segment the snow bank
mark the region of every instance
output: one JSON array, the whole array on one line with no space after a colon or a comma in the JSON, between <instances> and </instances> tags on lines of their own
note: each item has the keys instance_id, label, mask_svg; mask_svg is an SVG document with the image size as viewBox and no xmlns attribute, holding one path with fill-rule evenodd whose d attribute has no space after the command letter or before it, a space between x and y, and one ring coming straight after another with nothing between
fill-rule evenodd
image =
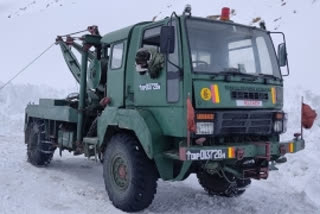
<instances>
[{"instance_id":1,"label":"snow bank","mask_svg":"<svg viewBox=\"0 0 320 214\"><path fill-rule=\"evenodd\" d=\"M320 166L319 162L320 152L320 95L308 90L306 91L298 87L293 88L288 88L285 93L285 111L289 113L288 128L288 132L281 139L288 139L292 138L293 134L297 132L300 133L300 127L301 97L304 96L304 102L312 106L317 112L318 116L313 126L310 130L304 130L304 137L306 141L306 149L300 152L292 155L288 155L288 162L280 167L280 171L274 176L271 174L272 179L285 179L284 181L299 193L305 194L308 198L319 206L320 206Z\"/></svg>"},{"instance_id":2,"label":"snow bank","mask_svg":"<svg viewBox=\"0 0 320 214\"><path fill-rule=\"evenodd\" d=\"M21 135L21 131L23 130L24 121L24 116L25 108L28 103L38 103L39 98L62 98L66 96L69 92L63 90L59 90L43 85L19 84L10 84L6 87L0 91L0 135L12 135L17 134ZM0 85L4 84L0 82Z\"/></svg>"}]
</instances>

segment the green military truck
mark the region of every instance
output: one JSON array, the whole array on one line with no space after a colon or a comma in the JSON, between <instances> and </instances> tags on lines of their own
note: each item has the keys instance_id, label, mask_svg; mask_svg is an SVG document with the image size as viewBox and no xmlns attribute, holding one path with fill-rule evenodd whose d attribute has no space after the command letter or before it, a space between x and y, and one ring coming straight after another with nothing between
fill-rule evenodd
<instances>
[{"instance_id":1,"label":"green military truck","mask_svg":"<svg viewBox=\"0 0 320 214\"><path fill-rule=\"evenodd\" d=\"M229 9L225 7L219 20L191 16L191 7L187 7L180 17L173 12L172 16L156 22L143 22L100 36L97 26L88 27L89 33L77 38L72 34L57 37L56 41L72 74L81 87L79 93L74 93L63 99L40 99L39 104L30 104L26 107L25 124L25 142L27 146L28 161L37 166L49 164L56 149L60 151L67 150L75 155L83 154L89 158L99 158L103 165L103 175L106 189L113 204L122 210L132 212L144 209L152 203L156 191L158 177L164 180L177 181L185 180L192 172L196 174L200 183L209 194L229 197L241 195L250 183L250 179L267 179L269 170L275 168L274 163L285 162L285 153L294 153L304 148L304 141L298 133L292 140L280 142L280 135L286 131L287 116L283 111L283 80L280 68L288 66L285 39L278 47L276 52L269 32L262 23L260 28L238 24L229 20ZM74 51L81 53L81 62L77 58Z\"/></svg>"}]
</instances>

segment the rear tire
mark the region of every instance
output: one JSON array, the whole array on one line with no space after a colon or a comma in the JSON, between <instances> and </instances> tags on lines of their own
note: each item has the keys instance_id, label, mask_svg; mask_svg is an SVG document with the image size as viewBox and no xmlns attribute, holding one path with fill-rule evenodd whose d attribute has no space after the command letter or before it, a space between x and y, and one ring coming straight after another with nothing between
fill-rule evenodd
<instances>
[{"instance_id":1,"label":"rear tire","mask_svg":"<svg viewBox=\"0 0 320 214\"><path fill-rule=\"evenodd\" d=\"M218 175L220 174L210 174L204 170L201 171L197 173L198 180L200 184L209 195L211 196L215 195L227 197L236 197L241 195L245 192L245 188L251 183L251 179L247 179L241 180L236 178L232 175L227 173L225 173L228 179L228 181L225 177Z\"/></svg>"},{"instance_id":2,"label":"rear tire","mask_svg":"<svg viewBox=\"0 0 320 214\"><path fill-rule=\"evenodd\" d=\"M103 170L103 174L106 190L114 206L126 212L134 212L142 210L148 207L152 202L156 192L158 175L154 163L146 155L140 144L136 138L128 134L122 133L113 136L108 144L104 155Z\"/></svg>"},{"instance_id":3,"label":"rear tire","mask_svg":"<svg viewBox=\"0 0 320 214\"><path fill-rule=\"evenodd\" d=\"M27 153L28 161L32 164L36 166L39 166L48 165L52 159L55 149L52 142L51 141L46 139L46 132L45 125L44 121L35 121L33 122L28 124L25 135L26 137L27 149Z\"/></svg>"}]
</instances>

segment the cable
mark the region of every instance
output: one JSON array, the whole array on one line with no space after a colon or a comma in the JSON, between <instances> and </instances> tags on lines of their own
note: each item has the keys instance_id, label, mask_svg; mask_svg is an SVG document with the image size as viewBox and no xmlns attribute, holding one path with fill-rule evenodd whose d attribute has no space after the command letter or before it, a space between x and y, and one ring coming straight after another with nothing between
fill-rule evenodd
<instances>
[{"instance_id":1,"label":"cable","mask_svg":"<svg viewBox=\"0 0 320 214\"><path fill-rule=\"evenodd\" d=\"M15 75L3 85L0 87L0 91L4 88L12 81L16 78L29 67L35 62L42 56L50 49L56 44L54 43L52 44L47 48L39 55L23 68Z\"/></svg>"},{"instance_id":2,"label":"cable","mask_svg":"<svg viewBox=\"0 0 320 214\"><path fill-rule=\"evenodd\" d=\"M81 33L89 31L88 30L87 28L86 30L78 31L73 33L62 35L59 36L61 37L65 37L75 35Z\"/></svg>"}]
</instances>

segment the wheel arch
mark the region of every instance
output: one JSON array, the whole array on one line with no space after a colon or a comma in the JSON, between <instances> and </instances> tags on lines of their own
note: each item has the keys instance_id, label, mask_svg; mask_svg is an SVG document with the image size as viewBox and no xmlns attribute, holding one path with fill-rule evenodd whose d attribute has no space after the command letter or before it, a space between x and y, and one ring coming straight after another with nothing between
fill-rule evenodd
<instances>
[{"instance_id":1,"label":"wheel arch","mask_svg":"<svg viewBox=\"0 0 320 214\"><path fill-rule=\"evenodd\" d=\"M149 159L154 159L154 157L157 153L161 152L161 141L163 140L163 136L162 131L158 123L150 111L146 110L126 109L114 109L110 108L105 110L98 120L98 134L100 150L104 151L110 139L115 133L120 132L128 132L135 135L139 141L146 154Z\"/></svg>"}]
</instances>

